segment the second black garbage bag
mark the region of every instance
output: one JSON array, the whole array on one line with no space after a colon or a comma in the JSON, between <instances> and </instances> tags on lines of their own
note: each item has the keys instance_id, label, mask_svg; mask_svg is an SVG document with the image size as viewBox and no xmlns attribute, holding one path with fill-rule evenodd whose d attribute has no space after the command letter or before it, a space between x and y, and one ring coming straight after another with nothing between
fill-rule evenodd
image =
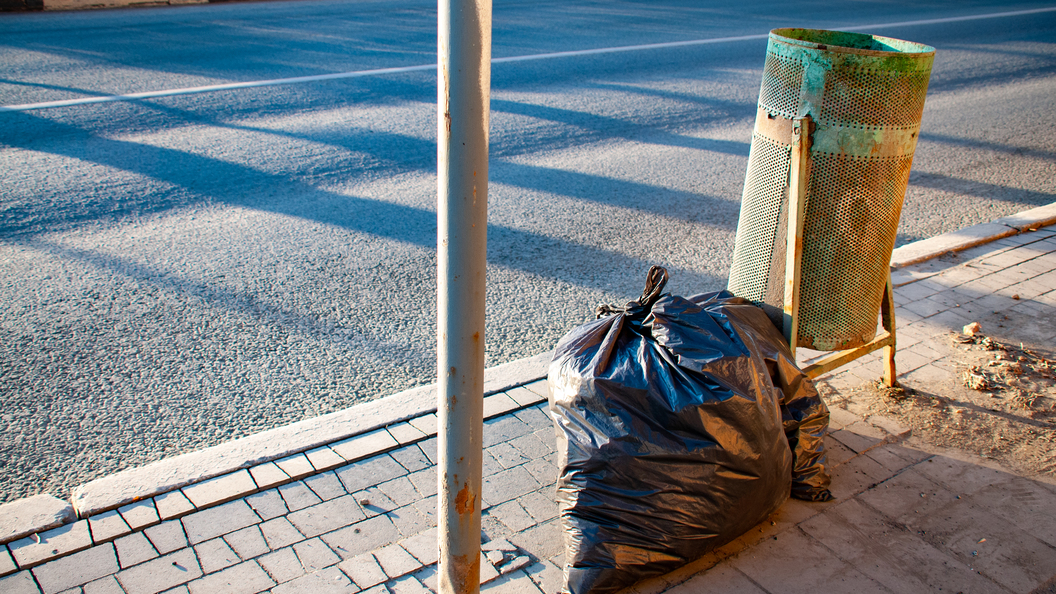
<instances>
[{"instance_id":1,"label":"second black garbage bag","mask_svg":"<svg viewBox=\"0 0 1056 594\"><path fill-rule=\"evenodd\" d=\"M809 379L797 367L784 339L762 310L724 291L685 298L661 293L669 276L663 268L651 269L643 297L622 307L600 307L598 320L577 327L560 341L549 369L550 409L556 424L559 460L558 498L566 546L565 593L596 594L614 592L644 578L668 572L732 540L768 517L790 495L809 500L831 500L822 438L828 426L828 411Z\"/></svg>"}]
</instances>

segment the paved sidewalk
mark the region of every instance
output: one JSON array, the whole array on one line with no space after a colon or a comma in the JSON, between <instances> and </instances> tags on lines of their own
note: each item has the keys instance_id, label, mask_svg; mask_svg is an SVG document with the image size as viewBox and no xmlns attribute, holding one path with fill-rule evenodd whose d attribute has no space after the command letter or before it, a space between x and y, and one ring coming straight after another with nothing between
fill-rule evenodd
<instances>
[{"instance_id":1,"label":"paved sidewalk","mask_svg":"<svg viewBox=\"0 0 1056 594\"><path fill-rule=\"evenodd\" d=\"M155 593L358 592L404 594L436 589L436 416L427 414L302 453L191 485L10 542L0 549L0 593ZM631 587L631 594L718 592L1054 592L1056 578L1056 476L1030 480L966 455L931 452L894 419L869 413L859 400L843 397L853 387L880 376L877 354L819 380L823 393L835 403L827 443L836 500L825 504L788 500L773 517L734 542L675 572ZM895 271L900 379L912 386L955 380L949 335L981 313L999 312L1041 343L1052 345L1056 336L1056 232L1043 228L967 250L954 259L935 259ZM540 380L490 396L486 402L483 509L484 550L481 563L484 591L502 593L559 593L564 546L553 495L556 474L553 427L545 412L545 382Z\"/></svg>"}]
</instances>

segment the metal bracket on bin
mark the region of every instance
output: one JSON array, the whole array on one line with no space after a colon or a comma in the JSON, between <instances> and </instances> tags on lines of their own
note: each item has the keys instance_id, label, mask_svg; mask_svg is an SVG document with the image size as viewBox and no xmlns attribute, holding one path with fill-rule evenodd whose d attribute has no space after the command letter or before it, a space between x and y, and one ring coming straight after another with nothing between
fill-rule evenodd
<instances>
[{"instance_id":1,"label":"metal bracket on bin","mask_svg":"<svg viewBox=\"0 0 1056 594\"><path fill-rule=\"evenodd\" d=\"M794 356L799 335L799 304L808 180L810 171L811 121L810 115L793 119L789 181L788 220L785 273L783 331ZM895 319L892 283L889 272L881 305L881 320L883 331L871 341L859 347L835 352L820 359L804 368L804 373L812 379L879 349L884 348L884 384L889 387L896 386L895 355Z\"/></svg>"}]
</instances>

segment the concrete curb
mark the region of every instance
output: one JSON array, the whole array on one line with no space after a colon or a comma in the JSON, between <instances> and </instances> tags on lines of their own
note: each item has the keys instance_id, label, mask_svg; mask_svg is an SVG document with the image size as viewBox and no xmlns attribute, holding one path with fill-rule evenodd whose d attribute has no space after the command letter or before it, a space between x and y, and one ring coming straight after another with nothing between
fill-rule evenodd
<instances>
[{"instance_id":1,"label":"concrete curb","mask_svg":"<svg viewBox=\"0 0 1056 594\"><path fill-rule=\"evenodd\" d=\"M91 481L74 489L72 503L77 515L82 518L226 474L317 448L418 417L436 412L436 384L430 384L401 392L384 398L263 432L222 444L155 462L145 466L129 469ZM553 352L547 352L536 356L514 361L485 370L484 394L493 394L544 377Z\"/></svg>"},{"instance_id":2,"label":"concrete curb","mask_svg":"<svg viewBox=\"0 0 1056 594\"><path fill-rule=\"evenodd\" d=\"M1050 204L957 231L944 234L909 244L893 250L890 268L894 270L926 261L950 252L962 251L973 247L1056 223L1056 202Z\"/></svg>"}]
</instances>

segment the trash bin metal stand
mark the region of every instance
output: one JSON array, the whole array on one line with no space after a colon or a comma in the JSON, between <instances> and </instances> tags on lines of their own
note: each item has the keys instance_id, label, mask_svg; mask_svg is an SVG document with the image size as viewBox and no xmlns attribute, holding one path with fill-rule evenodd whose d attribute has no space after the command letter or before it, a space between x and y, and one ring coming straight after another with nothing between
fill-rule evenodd
<instances>
[{"instance_id":1,"label":"trash bin metal stand","mask_svg":"<svg viewBox=\"0 0 1056 594\"><path fill-rule=\"evenodd\" d=\"M889 387L894 387L896 383L895 356L896 344L893 290L889 274L881 305L881 318L884 331L867 344L851 349L836 352L821 358L815 362L806 366L803 370L808 377L813 379L881 348L884 348L883 365L883 384Z\"/></svg>"},{"instance_id":2,"label":"trash bin metal stand","mask_svg":"<svg viewBox=\"0 0 1056 594\"><path fill-rule=\"evenodd\" d=\"M786 235L786 252L784 300L784 334L794 355L796 351L798 333L800 290L807 195L807 187L810 177L812 133L812 118L808 115L792 119L789 173L788 227ZM881 318L884 331L867 343L858 347L835 352L820 359L804 368L805 374L812 379L879 349L884 348L884 384L892 388L896 381L895 358L896 345L893 288L889 272L881 304Z\"/></svg>"},{"instance_id":3,"label":"trash bin metal stand","mask_svg":"<svg viewBox=\"0 0 1056 594\"><path fill-rule=\"evenodd\" d=\"M793 119L792 126L789 178L788 221L789 226L786 236L786 250L785 283L783 309L783 327L785 338L789 343L794 356L798 335L800 289L803 248L803 237L810 157L811 121L810 115Z\"/></svg>"}]
</instances>

